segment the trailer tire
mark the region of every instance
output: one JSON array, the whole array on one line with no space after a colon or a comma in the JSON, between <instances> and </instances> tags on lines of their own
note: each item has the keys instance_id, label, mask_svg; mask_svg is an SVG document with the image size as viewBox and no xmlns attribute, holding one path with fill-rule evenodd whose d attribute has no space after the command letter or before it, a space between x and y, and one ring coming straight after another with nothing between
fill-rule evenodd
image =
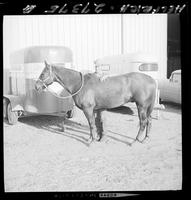
<instances>
[{"instance_id":1,"label":"trailer tire","mask_svg":"<svg viewBox=\"0 0 191 200\"><path fill-rule=\"evenodd\" d=\"M7 106L9 101L5 98L3 98L3 115L4 119L8 120L7 119Z\"/></svg>"},{"instance_id":2,"label":"trailer tire","mask_svg":"<svg viewBox=\"0 0 191 200\"><path fill-rule=\"evenodd\" d=\"M12 111L11 107L11 103L9 102L7 106L7 115L8 123L11 125L13 125L17 123L18 121L18 112L16 111Z\"/></svg>"}]
</instances>

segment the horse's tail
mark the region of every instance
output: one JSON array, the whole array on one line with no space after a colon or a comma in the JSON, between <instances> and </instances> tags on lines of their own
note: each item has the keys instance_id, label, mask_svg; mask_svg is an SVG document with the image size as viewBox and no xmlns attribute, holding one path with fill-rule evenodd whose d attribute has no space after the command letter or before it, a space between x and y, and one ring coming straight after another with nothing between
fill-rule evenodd
<instances>
[{"instance_id":1,"label":"horse's tail","mask_svg":"<svg viewBox=\"0 0 191 200\"><path fill-rule=\"evenodd\" d=\"M147 109L147 117L150 117L151 114L155 105L155 102L157 97L156 92L157 94L158 85L157 87L157 83L154 79L153 86L151 93L151 98L152 100L150 104Z\"/></svg>"}]
</instances>

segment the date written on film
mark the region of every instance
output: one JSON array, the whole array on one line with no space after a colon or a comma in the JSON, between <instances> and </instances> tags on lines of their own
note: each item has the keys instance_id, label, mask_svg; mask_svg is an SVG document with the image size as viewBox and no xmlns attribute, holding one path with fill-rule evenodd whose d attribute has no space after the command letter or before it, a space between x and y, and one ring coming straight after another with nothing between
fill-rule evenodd
<instances>
[{"instance_id":1,"label":"date written on film","mask_svg":"<svg viewBox=\"0 0 191 200\"><path fill-rule=\"evenodd\" d=\"M116 6L110 5L108 5L104 3L97 4L88 2L89 3L81 4L76 4L72 5L72 6L66 3L67 4L61 5L51 5L48 9L44 10L43 11L44 14L82 14L93 13L97 14L102 13L113 13L111 12L120 13L137 13L135 14L144 13L153 13L151 14L157 13L178 14L182 12L182 11L186 6L185 4L181 5L158 6L142 5L137 5L125 4ZM23 14L31 14L36 10L37 6L38 5L27 5L27 6L23 8Z\"/></svg>"}]
</instances>

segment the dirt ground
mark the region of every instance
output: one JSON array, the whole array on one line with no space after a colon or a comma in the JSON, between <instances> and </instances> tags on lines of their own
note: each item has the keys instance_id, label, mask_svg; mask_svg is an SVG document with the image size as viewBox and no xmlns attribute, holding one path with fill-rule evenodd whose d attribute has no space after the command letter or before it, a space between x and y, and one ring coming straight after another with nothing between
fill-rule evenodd
<instances>
[{"instance_id":1,"label":"dirt ground","mask_svg":"<svg viewBox=\"0 0 191 200\"><path fill-rule=\"evenodd\" d=\"M182 188L182 143L181 110L180 106L165 103L166 109L161 111L159 120L153 119L152 124L151 137L148 142L143 144L139 143L130 144L136 136L138 131L138 121L137 112L135 109L133 116L128 107L123 107L110 111L106 111L104 115L107 131L100 142L93 142L89 146L87 142L89 135L89 128L85 117L81 111L77 109L73 118L65 120L65 132L62 132L62 117L48 116L38 116L21 118L16 125L8 125L4 120L4 174L5 192L12 192L45 191L120 191L153 190L177 190ZM153 111L154 118L157 111Z\"/></svg>"}]
</instances>

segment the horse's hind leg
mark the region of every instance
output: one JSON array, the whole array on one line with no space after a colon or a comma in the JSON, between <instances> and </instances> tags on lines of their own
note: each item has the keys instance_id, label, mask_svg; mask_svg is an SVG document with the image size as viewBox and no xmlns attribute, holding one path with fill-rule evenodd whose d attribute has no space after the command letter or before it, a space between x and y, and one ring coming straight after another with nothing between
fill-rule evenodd
<instances>
[{"instance_id":1,"label":"horse's hind leg","mask_svg":"<svg viewBox=\"0 0 191 200\"><path fill-rule=\"evenodd\" d=\"M146 135L147 139L149 137L152 124L152 121L151 114L153 110L154 104L152 104L148 107L147 112L147 119L149 120L147 120Z\"/></svg>"},{"instance_id":2,"label":"horse's hind leg","mask_svg":"<svg viewBox=\"0 0 191 200\"><path fill-rule=\"evenodd\" d=\"M140 126L137 137L136 138L137 141L142 142L143 142L145 138L144 131L147 124L147 117L146 113L147 109L145 107L138 105L137 106L139 119L140 121Z\"/></svg>"}]
</instances>

